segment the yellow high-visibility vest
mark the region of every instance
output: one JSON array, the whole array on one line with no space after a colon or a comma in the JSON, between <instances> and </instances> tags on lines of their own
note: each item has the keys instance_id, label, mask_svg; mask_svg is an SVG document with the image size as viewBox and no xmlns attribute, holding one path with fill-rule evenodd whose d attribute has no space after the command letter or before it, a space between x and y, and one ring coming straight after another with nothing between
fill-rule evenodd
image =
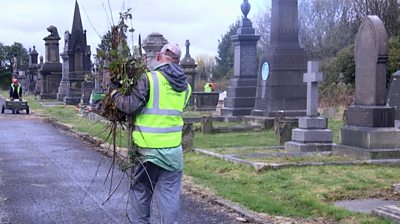
<instances>
[{"instance_id":1,"label":"yellow high-visibility vest","mask_svg":"<svg viewBox=\"0 0 400 224\"><path fill-rule=\"evenodd\" d=\"M137 115L136 120L135 129L132 134L134 142L141 148L170 148L179 146L181 144L183 123L182 113L189 99L191 92L191 88L189 84L186 91L180 92L173 90L170 84L161 72L156 71L146 73L148 78L150 91L149 100L140 113Z\"/></svg>"},{"instance_id":2,"label":"yellow high-visibility vest","mask_svg":"<svg viewBox=\"0 0 400 224\"><path fill-rule=\"evenodd\" d=\"M19 84L17 87L17 93L20 98L21 95L21 87ZM15 86L12 84L11 83L12 92L13 94L15 90Z\"/></svg>"},{"instance_id":3,"label":"yellow high-visibility vest","mask_svg":"<svg viewBox=\"0 0 400 224\"><path fill-rule=\"evenodd\" d=\"M212 92L212 87L211 89L210 83L206 83L204 87L204 92Z\"/></svg>"}]
</instances>

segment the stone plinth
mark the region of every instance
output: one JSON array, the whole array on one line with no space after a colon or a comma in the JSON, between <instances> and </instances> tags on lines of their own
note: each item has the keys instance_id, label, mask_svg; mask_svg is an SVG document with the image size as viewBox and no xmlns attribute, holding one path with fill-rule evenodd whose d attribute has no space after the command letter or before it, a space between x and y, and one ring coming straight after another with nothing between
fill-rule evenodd
<instances>
[{"instance_id":1,"label":"stone plinth","mask_svg":"<svg viewBox=\"0 0 400 224\"><path fill-rule=\"evenodd\" d=\"M57 97L58 88L57 88L61 80L61 71L62 67L61 63L44 63L42 67L39 71L41 76L41 83L40 96L39 94L40 99L56 99Z\"/></svg>"},{"instance_id":2,"label":"stone plinth","mask_svg":"<svg viewBox=\"0 0 400 224\"><path fill-rule=\"evenodd\" d=\"M333 145L332 141L333 137L333 132L327 128L327 119L318 117L300 117L299 120L299 128L292 130L292 141L286 142L284 146L286 150L296 152L310 152L331 151Z\"/></svg>"},{"instance_id":3,"label":"stone plinth","mask_svg":"<svg viewBox=\"0 0 400 224\"><path fill-rule=\"evenodd\" d=\"M356 105L348 107L347 124L348 125L366 127L394 127L395 110L393 107L381 106L372 106Z\"/></svg>"},{"instance_id":4,"label":"stone plinth","mask_svg":"<svg viewBox=\"0 0 400 224\"><path fill-rule=\"evenodd\" d=\"M394 128L377 128L354 126L346 126L341 129L340 134L340 140L341 144L346 145L368 149L379 149L400 148L400 131Z\"/></svg>"}]
</instances>

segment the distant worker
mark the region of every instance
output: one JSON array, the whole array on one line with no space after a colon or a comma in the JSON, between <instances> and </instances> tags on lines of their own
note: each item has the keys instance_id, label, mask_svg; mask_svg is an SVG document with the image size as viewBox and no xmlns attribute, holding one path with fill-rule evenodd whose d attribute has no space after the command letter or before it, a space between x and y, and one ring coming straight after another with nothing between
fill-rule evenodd
<instances>
[{"instance_id":1,"label":"distant worker","mask_svg":"<svg viewBox=\"0 0 400 224\"><path fill-rule=\"evenodd\" d=\"M18 79L14 78L12 80L12 84L10 85L9 92L9 96L11 100L18 99L21 101L22 99L22 90L21 86L18 81Z\"/></svg>"},{"instance_id":2,"label":"distant worker","mask_svg":"<svg viewBox=\"0 0 400 224\"><path fill-rule=\"evenodd\" d=\"M211 82L207 82L204 87L204 92L213 92L215 89L215 87L213 83Z\"/></svg>"}]
</instances>

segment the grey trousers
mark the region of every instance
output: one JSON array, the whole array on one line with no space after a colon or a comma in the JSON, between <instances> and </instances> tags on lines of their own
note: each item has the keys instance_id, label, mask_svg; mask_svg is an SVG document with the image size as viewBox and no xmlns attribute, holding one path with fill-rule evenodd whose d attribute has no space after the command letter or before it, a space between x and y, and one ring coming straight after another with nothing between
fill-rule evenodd
<instances>
[{"instance_id":1,"label":"grey trousers","mask_svg":"<svg viewBox=\"0 0 400 224\"><path fill-rule=\"evenodd\" d=\"M148 162L143 165L139 164L134 168L133 179L131 186L131 194L130 201L133 208L132 215L130 218L135 224L146 224L150 223L150 219L151 207L156 208L159 212L161 217L153 221L154 223L171 224L179 223L180 214L180 200L182 176L182 172L170 172L152 163Z\"/></svg>"}]
</instances>

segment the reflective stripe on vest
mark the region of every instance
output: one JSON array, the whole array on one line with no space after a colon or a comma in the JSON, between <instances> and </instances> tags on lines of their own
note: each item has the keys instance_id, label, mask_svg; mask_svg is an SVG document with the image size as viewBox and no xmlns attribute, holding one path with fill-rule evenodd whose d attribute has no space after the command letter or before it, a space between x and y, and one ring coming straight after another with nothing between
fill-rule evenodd
<instances>
[{"instance_id":1,"label":"reflective stripe on vest","mask_svg":"<svg viewBox=\"0 0 400 224\"><path fill-rule=\"evenodd\" d=\"M149 100L141 112L136 118L136 127L133 133L133 139L138 146L144 148L167 148L179 146L181 143L181 139L183 123L181 115L190 95L191 89L189 85L184 94L182 91L181 93L174 91L165 77L159 72L152 72L146 74L148 78L150 87L150 93Z\"/></svg>"},{"instance_id":2,"label":"reflective stripe on vest","mask_svg":"<svg viewBox=\"0 0 400 224\"><path fill-rule=\"evenodd\" d=\"M20 87L21 88L19 84L17 87L17 93L19 97L20 95L20 89L21 91ZM12 92L13 94L15 90L15 86L12 84L11 83Z\"/></svg>"}]
</instances>

